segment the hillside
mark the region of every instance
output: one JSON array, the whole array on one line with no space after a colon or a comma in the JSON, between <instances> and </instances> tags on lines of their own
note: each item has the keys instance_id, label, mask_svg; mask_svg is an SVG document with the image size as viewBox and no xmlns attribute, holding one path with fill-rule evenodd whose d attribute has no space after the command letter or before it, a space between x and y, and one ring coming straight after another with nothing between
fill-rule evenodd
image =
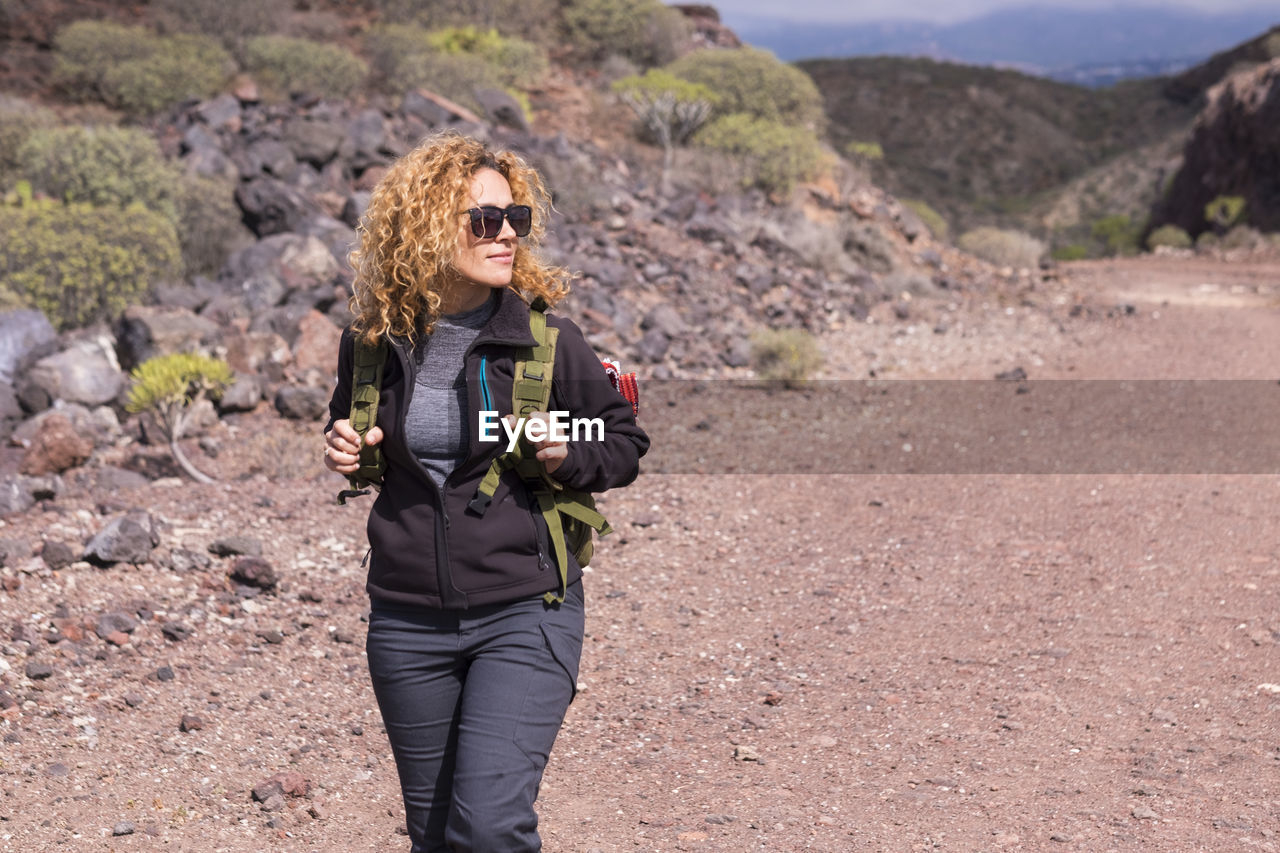
<instances>
[{"instance_id":1,"label":"hillside","mask_svg":"<svg viewBox=\"0 0 1280 853\"><path fill-rule=\"evenodd\" d=\"M1276 29L1220 54L1180 75L1125 82L1105 89L1088 89L1010 71L916 59L882 57L803 61L797 64L817 81L826 101L832 145L845 152L852 143L879 142L884 158L868 164L875 180L900 197L923 199L950 220L954 233L981 224L1002 224L1049 236L1060 245L1086 235L1093 220L1120 213L1142 223L1179 164L1178 155L1210 88L1228 74L1264 61L1280 48Z\"/></svg>"},{"instance_id":2,"label":"hillside","mask_svg":"<svg viewBox=\"0 0 1280 853\"><path fill-rule=\"evenodd\" d=\"M1025 225L1022 215L1034 201L1054 193L1065 184L1123 152L1149 145L1188 126L1195 114L1194 106L1165 98L1162 81L1138 81L1103 90L1091 90L1010 71L914 59L881 57L798 62L815 79L824 95L833 146L843 151L853 142L879 142L884 152L883 160L872 164L872 175L898 196L923 199L939 210L958 231L988 222Z\"/></svg>"}]
</instances>

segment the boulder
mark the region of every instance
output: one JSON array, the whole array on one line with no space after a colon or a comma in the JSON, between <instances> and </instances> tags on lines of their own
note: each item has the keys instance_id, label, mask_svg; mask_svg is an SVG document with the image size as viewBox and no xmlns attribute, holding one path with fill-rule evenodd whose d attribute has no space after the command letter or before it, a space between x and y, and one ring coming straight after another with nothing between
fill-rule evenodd
<instances>
[{"instance_id":1,"label":"boulder","mask_svg":"<svg viewBox=\"0 0 1280 853\"><path fill-rule=\"evenodd\" d=\"M96 406L110 402L116 398L124 385L125 377L121 370L111 340L104 335L92 339L75 342L67 349L41 359L27 371L17 387L19 401L30 411L41 411L57 400Z\"/></svg>"},{"instance_id":2,"label":"boulder","mask_svg":"<svg viewBox=\"0 0 1280 853\"><path fill-rule=\"evenodd\" d=\"M315 368L324 371L331 371L336 363L338 347L342 332L338 327L319 311L312 310L299 322L299 335L293 346L294 365L300 370Z\"/></svg>"},{"instance_id":3,"label":"boulder","mask_svg":"<svg viewBox=\"0 0 1280 853\"><path fill-rule=\"evenodd\" d=\"M280 140L265 138L254 142L246 149L241 164L246 173L241 176L247 180L262 174L267 174L286 181L292 180L298 165L298 161L290 147Z\"/></svg>"},{"instance_id":4,"label":"boulder","mask_svg":"<svg viewBox=\"0 0 1280 853\"><path fill-rule=\"evenodd\" d=\"M24 413L11 385L7 383L0 383L0 442L11 435L15 426L23 419Z\"/></svg>"},{"instance_id":5,"label":"boulder","mask_svg":"<svg viewBox=\"0 0 1280 853\"><path fill-rule=\"evenodd\" d=\"M261 380L256 375L244 373L237 373L233 382L223 393L221 397L217 402L217 408L220 413L253 411L263 398L263 389Z\"/></svg>"},{"instance_id":6,"label":"boulder","mask_svg":"<svg viewBox=\"0 0 1280 853\"><path fill-rule=\"evenodd\" d=\"M204 102L195 108L195 114L209 126L216 129L225 128L234 132L240 129L242 122L242 109L239 99L228 93Z\"/></svg>"},{"instance_id":7,"label":"boulder","mask_svg":"<svg viewBox=\"0 0 1280 853\"><path fill-rule=\"evenodd\" d=\"M123 369L128 370L155 356L200 350L217 340L222 333L218 325L188 309L173 307L129 306L116 326L117 340L116 351Z\"/></svg>"},{"instance_id":8,"label":"boulder","mask_svg":"<svg viewBox=\"0 0 1280 853\"><path fill-rule=\"evenodd\" d=\"M42 312L34 310L20 309L0 312L0 383L14 383L19 364L39 347L53 342L56 337L55 331Z\"/></svg>"},{"instance_id":9,"label":"boulder","mask_svg":"<svg viewBox=\"0 0 1280 853\"><path fill-rule=\"evenodd\" d=\"M290 348L285 340L275 333L247 331L242 333L230 333L223 339L226 352L225 359L234 371L252 374L279 372L279 369L291 362Z\"/></svg>"},{"instance_id":10,"label":"boulder","mask_svg":"<svg viewBox=\"0 0 1280 853\"><path fill-rule=\"evenodd\" d=\"M219 149L212 147L203 147L193 149L181 157L183 172L203 177L230 181L239 180L242 171L237 164Z\"/></svg>"},{"instance_id":11,"label":"boulder","mask_svg":"<svg viewBox=\"0 0 1280 853\"><path fill-rule=\"evenodd\" d=\"M52 473L59 473L82 464L91 456L93 443L77 433L69 419L60 413L54 413L43 419L42 426L26 451L20 463L20 473L30 476L39 476Z\"/></svg>"},{"instance_id":12,"label":"boulder","mask_svg":"<svg viewBox=\"0 0 1280 853\"><path fill-rule=\"evenodd\" d=\"M277 392L274 399L274 406L283 417L295 420L318 420L327 415L330 393L323 389L308 387L282 386Z\"/></svg>"},{"instance_id":13,"label":"boulder","mask_svg":"<svg viewBox=\"0 0 1280 853\"><path fill-rule=\"evenodd\" d=\"M97 565L108 565L124 562L137 564L147 562L152 549L160 543L153 519L144 511L133 511L110 522L87 543L83 558Z\"/></svg>"},{"instance_id":14,"label":"boulder","mask_svg":"<svg viewBox=\"0 0 1280 853\"><path fill-rule=\"evenodd\" d=\"M477 88L474 92L475 98L485 113L494 123L506 126L527 133L529 126L522 105L511 95L503 90L491 88Z\"/></svg>"},{"instance_id":15,"label":"boulder","mask_svg":"<svg viewBox=\"0 0 1280 853\"><path fill-rule=\"evenodd\" d=\"M20 474L14 474L0 479L0 517L22 512L34 505L35 501L55 499L63 490L63 481L56 475L49 475L38 477L33 477Z\"/></svg>"},{"instance_id":16,"label":"boulder","mask_svg":"<svg viewBox=\"0 0 1280 853\"><path fill-rule=\"evenodd\" d=\"M341 221L352 228L357 227L368 206L371 196L371 192L362 190L353 193L346 198L341 214Z\"/></svg>"},{"instance_id":17,"label":"boulder","mask_svg":"<svg viewBox=\"0 0 1280 853\"><path fill-rule=\"evenodd\" d=\"M359 113L349 124L347 130L347 145L352 151L351 166L357 170L363 170L375 165L387 162L389 154L395 153L385 118L379 109L366 109Z\"/></svg>"},{"instance_id":18,"label":"boulder","mask_svg":"<svg viewBox=\"0 0 1280 853\"><path fill-rule=\"evenodd\" d=\"M286 122L283 131L283 140L296 158L320 168L337 156L347 138L346 130L339 122L309 117L295 117Z\"/></svg>"},{"instance_id":19,"label":"boulder","mask_svg":"<svg viewBox=\"0 0 1280 853\"><path fill-rule=\"evenodd\" d=\"M263 237L278 233L295 231L306 218L320 212L318 206L309 196L277 179L269 177L258 177L236 187L235 197L242 210L245 222L258 236Z\"/></svg>"},{"instance_id":20,"label":"boulder","mask_svg":"<svg viewBox=\"0 0 1280 853\"><path fill-rule=\"evenodd\" d=\"M234 583L267 591L274 590L278 583L278 577L272 565L265 559L259 556L245 556L238 559L233 565L229 573L229 577Z\"/></svg>"}]
</instances>

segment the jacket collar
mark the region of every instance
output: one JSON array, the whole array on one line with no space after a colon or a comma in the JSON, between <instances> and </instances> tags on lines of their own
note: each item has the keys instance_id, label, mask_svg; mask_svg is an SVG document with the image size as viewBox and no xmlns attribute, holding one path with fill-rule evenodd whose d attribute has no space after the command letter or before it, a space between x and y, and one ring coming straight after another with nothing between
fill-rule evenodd
<instances>
[{"instance_id":1,"label":"jacket collar","mask_svg":"<svg viewBox=\"0 0 1280 853\"><path fill-rule=\"evenodd\" d=\"M499 294L499 304L488 322L481 330L474 344L500 344L533 347L537 343L530 330L529 321L530 308L520 295L510 288L504 288Z\"/></svg>"},{"instance_id":2,"label":"jacket collar","mask_svg":"<svg viewBox=\"0 0 1280 853\"><path fill-rule=\"evenodd\" d=\"M481 344L496 344L527 347L533 347L538 345L529 328L529 306L520 295L508 287L500 291L498 304L493 314L479 333L471 347ZM389 338L395 348L403 354L412 349L406 337L393 335Z\"/></svg>"}]
</instances>

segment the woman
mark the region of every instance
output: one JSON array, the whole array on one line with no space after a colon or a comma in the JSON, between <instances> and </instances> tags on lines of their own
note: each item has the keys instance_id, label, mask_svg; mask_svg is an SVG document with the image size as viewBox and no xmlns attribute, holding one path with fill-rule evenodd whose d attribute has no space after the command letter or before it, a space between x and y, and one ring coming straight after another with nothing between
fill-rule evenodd
<instances>
[{"instance_id":1,"label":"woman","mask_svg":"<svg viewBox=\"0 0 1280 853\"><path fill-rule=\"evenodd\" d=\"M570 555L565 578L559 576L550 531L527 484L513 469L503 472L483 514L471 503L493 460L507 450L507 436L482 441L481 417L510 417L516 348L533 346L529 302L539 298L552 305L568 291L567 274L534 254L551 205L538 174L511 152L491 152L476 140L448 133L429 138L395 164L374 190L355 251L354 323L342 339L326 437L326 466L348 475L358 470L359 438L349 424L354 337L390 342L376 418L364 441L380 445L387 467L368 521L370 617L367 650L371 679L397 764L413 852L454 850L499 853L540 850L534 802L548 755L575 690L583 633L582 570ZM564 440L558 435L531 436L528 445L556 487L594 493L632 482L649 443L626 400L616 392L580 331L568 320L547 315L547 325L558 329L550 409L604 422L600 440Z\"/></svg>"}]
</instances>

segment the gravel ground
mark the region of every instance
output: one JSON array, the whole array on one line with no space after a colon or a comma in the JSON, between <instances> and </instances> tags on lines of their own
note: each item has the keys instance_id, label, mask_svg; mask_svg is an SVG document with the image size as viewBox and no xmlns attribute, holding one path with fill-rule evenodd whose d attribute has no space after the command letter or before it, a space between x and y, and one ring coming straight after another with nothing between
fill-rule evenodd
<instances>
[{"instance_id":1,"label":"gravel ground","mask_svg":"<svg viewBox=\"0 0 1280 853\"><path fill-rule=\"evenodd\" d=\"M588 629L579 692L548 769L539 805L548 851L1280 850L1280 531L1275 523L1280 476L649 475L601 502L618 531L601 543L588 583ZM81 489L0 524L6 558L0 582L0 850L375 851L407 849L394 770L364 669L363 507L336 509L315 434L250 417L218 428L216 458L196 456L224 479L212 487L166 478L139 489ZM906 321L880 317L827 342L827 377L989 377L1019 366L1032 378L1272 378L1280 358L1280 266L1176 258L1072 265L1025 301L914 305ZM60 542L75 549L127 509L145 509L157 523L160 549L143 565L47 567ZM269 587L262 564L208 551L233 536L256 540L278 583L266 590L230 580L232 570Z\"/></svg>"}]
</instances>

